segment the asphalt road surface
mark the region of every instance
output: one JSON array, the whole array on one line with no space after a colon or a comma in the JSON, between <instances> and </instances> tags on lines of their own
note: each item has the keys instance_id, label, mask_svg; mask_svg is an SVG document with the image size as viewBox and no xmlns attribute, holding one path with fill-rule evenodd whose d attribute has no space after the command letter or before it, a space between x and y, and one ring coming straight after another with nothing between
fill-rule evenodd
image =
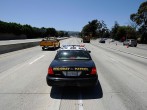
<instances>
[{"instance_id":1,"label":"asphalt road surface","mask_svg":"<svg viewBox=\"0 0 147 110\"><path fill-rule=\"evenodd\" d=\"M0 110L147 110L147 50L140 45L137 48L133 47L126 48L128 47L120 45L115 45L115 43L110 43L102 44L98 43L98 40L92 40L91 43L85 43L86 48L91 51L91 55L96 65L99 79L98 85L94 88L82 88L74 87L54 88L47 86L46 81L46 76L48 67L51 62L56 54L57 50L44 51L43 52L39 46L9 53L0 55ZM79 38L70 38L61 41L61 45L64 44L81 44L81 43Z\"/></svg>"}]
</instances>

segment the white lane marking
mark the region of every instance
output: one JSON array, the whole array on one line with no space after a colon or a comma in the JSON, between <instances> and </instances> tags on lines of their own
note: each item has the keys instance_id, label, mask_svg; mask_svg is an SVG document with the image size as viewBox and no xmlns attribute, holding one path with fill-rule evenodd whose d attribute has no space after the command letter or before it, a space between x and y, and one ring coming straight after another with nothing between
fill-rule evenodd
<instances>
[{"instance_id":1,"label":"white lane marking","mask_svg":"<svg viewBox=\"0 0 147 110\"><path fill-rule=\"evenodd\" d=\"M112 58L110 58L112 61L117 62L118 62L118 61Z\"/></svg>"},{"instance_id":2,"label":"white lane marking","mask_svg":"<svg viewBox=\"0 0 147 110\"><path fill-rule=\"evenodd\" d=\"M136 56L142 58L147 59L147 57L137 54L129 52L128 52L121 50L109 47L106 47L111 49L114 50L119 51L125 53Z\"/></svg>"},{"instance_id":3,"label":"white lane marking","mask_svg":"<svg viewBox=\"0 0 147 110\"><path fill-rule=\"evenodd\" d=\"M79 98L78 102L79 110L83 110L83 106L82 95L80 91L79 93Z\"/></svg>"},{"instance_id":4,"label":"white lane marking","mask_svg":"<svg viewBox=\"0 0 147 110\"><path fill-rule=\"evenodd\" d=\"M136 56L142 58L147 59L147 57L137 54L129 52L128 52L121 50L110 47L105 47L111 49L115 51L119 51L120 52L125 53ZM97 45L103 48L106 48L100 45ZM96 44L95 46L97 46Z\"/></svg>"},{"instance_id":5,"label":"white lane marking","mask_svg":"<svg viewBox=\"0 0 147 110\"><path fill-rule=\"evenodd\" d=\"M147 57L140 55L132 53L126 52L127 53L141 58L147 59Z\"/></svg>"},{"instance_id":6,"label":"white lane marking","mask_svg":"<svg viewBox=\"0 0 147 110\"><path fill-rule=\"evenodd\" d=\"M38 60L45 56L46 55L43 55L33 61L28 64L32 64Z\"/></svg>"}]
</instances>

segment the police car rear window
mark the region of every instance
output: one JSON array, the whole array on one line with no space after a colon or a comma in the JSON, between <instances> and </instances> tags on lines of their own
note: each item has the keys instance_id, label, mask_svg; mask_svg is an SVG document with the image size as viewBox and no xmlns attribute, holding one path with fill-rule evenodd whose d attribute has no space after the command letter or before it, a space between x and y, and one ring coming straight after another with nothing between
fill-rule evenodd
<instances>
[{"instance_id":1,"label":"police car rear window","mask_svg":"<svg viewBox=\"0 0 147 110\"><path fill-rule=\"evenodd\" d=\"M87 51L81 50L61 50L63 51L59 51L56 56L55 59L58 60L91 60L91 56L90 55Z\"/></svg>"}]
</instances>

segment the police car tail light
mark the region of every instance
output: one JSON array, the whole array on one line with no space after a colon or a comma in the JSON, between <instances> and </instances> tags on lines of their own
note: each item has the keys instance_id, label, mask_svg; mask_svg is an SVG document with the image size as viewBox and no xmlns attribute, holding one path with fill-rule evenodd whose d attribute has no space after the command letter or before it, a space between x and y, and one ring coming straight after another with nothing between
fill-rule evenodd
<instances>
[{"instance_id":1,"label":"police car tail light","mask_svg":"<svg viewBox=\"0 0 147 110\"><path fill-rule=\"evenodd\" d=\"M55 74L53 72L53 68L51 67L49 67L48 70L48 74L50 75Z\"/></svg>"},{"instance_id":2,"label":"police car tail light","mask_svg":"<svg viewBox=\"0 0 147 110\"><path fill-rule=\"evenodd\" d=\"M96 68L94 66L91 71L91 74L94 75L96 74Z\"/></svg>"},{"instance_id":3,"label":"police car tail light","mask_svg":"<svg viewBox=\"0 0 147 110\"><path fill-rule=\"evenodd\" d=\"M84 47L86 45L82 44L84 45L80 45L80 47Z\"/></svg>"}]
</instances>

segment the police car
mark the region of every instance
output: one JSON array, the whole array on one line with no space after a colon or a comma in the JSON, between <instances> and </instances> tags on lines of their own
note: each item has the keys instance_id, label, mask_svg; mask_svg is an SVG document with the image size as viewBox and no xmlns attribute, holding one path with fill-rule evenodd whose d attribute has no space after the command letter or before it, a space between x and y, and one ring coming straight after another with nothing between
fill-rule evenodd
<instances>
[{"instance_id":1,"label":"police car","mask_svg":"<svg viewBox=\"0 0 147 110\"><path fill-rule=\"evenodd\" d=\"M80 46L72 45L73 46L69 45L71 46L63 46L57 53L54 59L51 63L48 69L48 73L46 77L47 84L50 86L80 86L78 87L85 86L94 86L97 84L98 80L98 75L97 73L95 64L90 55L89 51L88 51L84 49L80 49Z\"/></svg>"},{"instance_id":2,"label":"police car","mask_svg":"<svg viewBox=\"0 0 147 110\"><path fill-rule=\"evenodd\" d=\"M83 50L88 51L85 47L85 45L62 45L60 50Z\"/></svg>"}]
</instances>

